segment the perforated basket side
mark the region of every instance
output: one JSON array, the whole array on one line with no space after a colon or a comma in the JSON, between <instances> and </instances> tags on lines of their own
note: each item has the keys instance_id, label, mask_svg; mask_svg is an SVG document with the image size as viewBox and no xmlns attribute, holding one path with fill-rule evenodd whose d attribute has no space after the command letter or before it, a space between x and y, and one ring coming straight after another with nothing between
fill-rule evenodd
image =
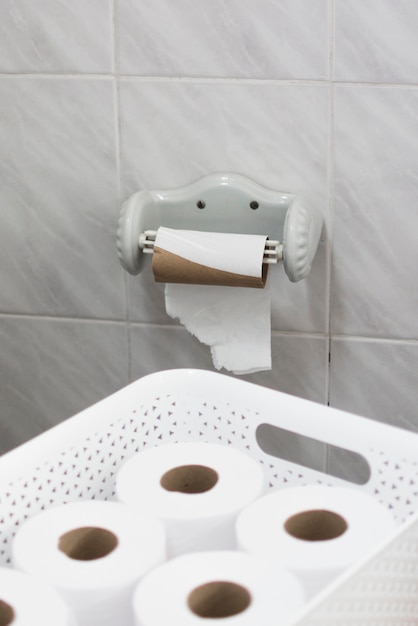
<instances>
[{"instance_id":1,"label":"perforated basket side","mask_svg":"<svg viewBox=\"0 0 418 626\"><path fill-rule=\"evenodd\" d=\"M366 490L392 510L400 525L401 537L382 554L378 554L357 573L307 614L296 623L305 626L330 624L411 626L410 616L415 607L411 590L416 583L417 553L417 527L406 522L418 511L418 468L416 460L418 437L409 433L225 376L201 370L174 370L151 375L143 378L0 459L0 565L10 564L10 547L17 529L28 517L47 507L79 499L114 499L116 472L126 460L146 447L179 441L198 440L231 445L258 460L264 468L267 489L279 489L301 484L348 485L345 481L265 453L257 443L256 431L260 424L266 423L311 437L322 435L325 443L346 447L363 455L371 466L371 477L367 485L355 487ZM365 621L364 614L371 620L374 611L383 616L384 601L391 602L387 621ZM345 617L346 603L350 604L346 623L339 619ZM397 610L396 597L403 599Z\"/></svg>"},{"instance_id":2,"label":"perforated basket side","mask_svg":"<svg viewBox=\"0 0 418 626\"><path fill-rule=\"evenodd\" d=\"M384 547L379 549L364 562L345 572L334 584L329 587L308 606L304 610L301 615L294 618L289 626L354 626L416 626L418 622L418 519L416 514L409 522L401 526L395 536L389 539Z\"/></svg>"}]
</instances>

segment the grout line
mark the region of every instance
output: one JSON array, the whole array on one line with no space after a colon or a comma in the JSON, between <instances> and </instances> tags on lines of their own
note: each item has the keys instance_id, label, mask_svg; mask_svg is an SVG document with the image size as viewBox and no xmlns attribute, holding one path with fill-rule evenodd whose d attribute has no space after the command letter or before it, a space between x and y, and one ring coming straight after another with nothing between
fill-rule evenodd
<instances>
[{"instance_id":1,"label":"grout line","mask_svg":"<svg viewBox=\"0 0 418 626\"><path fill-rule=\"evenodd\" d=\"M332 336L332 340L339 341L356 342L373 343L390 344L407 345L414 346L418 345L418 338L379 337L366 336L356 335L343 335L335 334Z\"/></svg>"},{"instance_id":2,"label":"grout line","mask_svg":"<svg viewBox=\"0 0 418 626\"><path fill-rule=\"evenodd\" d=\"M323 333L308 332L298 331L272 331L270 335L274 336L310 338L325 338L328 336ZM136 321L132 321L131 323L133 327L142 327L164 329L185 330L183 331L189 332L183 325L179 323L167 324L162 324Z\"/></svg>"},{"instance_id":3,"label":"grout line","mask_svg":"<svg viewBox=\"0 0 418 626\"><path fill-rule=\"evenodd\" d=\"M394 88L409 89L417 89L418 83L383 83L373 82L363 81L365 82L358 81L338 80L334 80L334 85L341 86L360 87L364 87L380 89Z\"/></svg>"},{"instance_id":4,"label":"grout line","mask_svg":"<svg viewBox=\"0 0 418 626\"><path fill-rule=\"evenodd\" d=\"M311 79L263 78L237 78L232 76L223 78L191 76L130 76L121 74L119 78L124 81L178 83L204 83L234 84L263 85L314 86L319 86L327 87L331 81L325 78ZM418 83L374 83L366 81L332 80L332 84L336 85L350 87L369 87L379 89L390 89L397 88L414 90L418 88Z\"/></svg>"},{"instance_id":5,"label":"grout line","mask_svg":"<svg viewBox=\"0 0 418 626\"><path fill-rule=\"evenodd\" d=\"M246 78L234 77L214 77L162 76L148 76L126 75L120 75L120 79L127 82L160 83L197 84L240 85L238 84L249 85L267 85L276 86L280 85L287 86L319 86L326 87L329 82L325 79L302 79L258 78L244 77Z\"/></svg>"},{"instance_id":6,"label":"grout line","mask_svg":"<svg viewBox=\"0 0 418 626\"><path fill-rule=\"evenodd\" d=\"M335 7L334 0L328 0L328 17L329 55L329 78L330 82L334 82L334 70L335 48Z\"/></svg>"},{"instance_id":7,"label":"grout line","mask_svg":"<svg viewBox=\"0 0 418 626\"><path fill-rule=\"evenodd\" d=\"M30 320L56 322L75 323L100 324L107 325L105 324L125 325L126 321L122 319L117 320L109 318L89 318L79 317L59 316L36 314L6 313L0 313L0 319L23 320L28 321Z\"/></svg>"},{"instance_id":8,"label":"grout line","mask_svg":"<svg viewBox=\"0 0 418 626\"><path fill-rule=\"evenodd\" d=\"M126 325L126 319L96 318L60 316L44 314L10 313L0 312L0 321L3 319L7 320L44 321L55 322L96 324L105 325ZM335 334L331 336L333 341L342 341L364 343L387 344L392 344L412 346L418 346L418 338L378 337L363 335L343 335ZM287 331L273 330L271 334L278 337L296 337L308 339L327 339L329 334L325 332L293 331ZM130 320L130 326L148 328L181 330L188 331L180 324L163 324Z\"/></svg>"},{"instance_id":9,"label":"grout line","mask_svg":"<svg viewBox=\"0 0 418 626\"><path fill-rule=\"evenodd\" d=\"M119 199L118 216L122 205L124 188L122 170L121 137L120 91L120 83L117 71L118 67L117 25L117 21L116 0L113 0L111 7L112 13L112 23L113 27L112 31L113 61L114 83L115 89L114 100L115 122L115 139L116 165L118 184L118 195ZM132 379L132 352L130 314L130 297L128 277L124 271L125 317L127 344L127 353L128 359L127 368L128 384Z\"/></svg>"},{"instance_id":10,"label":"grout line","mask_svg":"<svg viewBox=\"0 0 418 626\"><path fill-rule=\"evenodd\" d=\"M328 222L327 227L329 228L328 239L327 261L326 265L327 271L327 328L328 332L327 347L327 360L325 364L325 404L330 407L331 381L331 307L332 285L332 255L334 223L335 167L334 158L335 149L334 134L334 65L335 43L334 37L335 15L335 11L334 0L328 0L328 30L329 52L329 64L328 68L329 78L329 133L328 156ZM328 474L330 466L330 446L326 443L323 461L323 472Z\"/></svg>"},{"instance_id":11,"label":"grout line","mask_svg":"<svg viewBox=\"0 0 418 626\"><path fill-rule=\"evenodd\" d=\"M209 84L230 85L235 84L285 86L320 86L327 87L330 83L330 79L299 79L277 78L233 77L166 76L147 76L118 74L116 69L115 72L99 72L95 73L73 72L52 72L47 73L37 72L0 72L0 78L7 79L14 79L25 78L47 80L61 79L70 80L111 80L117 78L121 81L150 83L154 82L161 83ZM335 80L331 78L333 85L359 88L363 87L379 89L391 89L395 88L411 90L418 90L418 83L390 83L348 80Z\"/></svg>"},{"instance_id":12,"label":"grout line","mask_svg":"<svg viewBox=\"0 0 418 626\"><path fill-rule=\"evenodd\" d=\"M280 336L284 337L288 336L295 337L300 337L316 339L327 339L329 335L325 332L305 331L292 331L276 330L272 330L271 333L272 336Z\"/></svg>"},{"instance_id":13,"label":"grout line","mask_svg":"<svg viewBox=\"0 0 418 626\"><path fill-rule=\"evenodd\" d=\"M395 82L391 83L347 80L317 79L260 78L250 77L210 77L188 76L147 76L118 74L116 67L114 72L98 72L94 73L76 72L52 72L47 73L39 72L0 72L0 78L9 79L29 78L47 80L61 79L102 80L111 80L117 78L122 81L174 83L209 84L231 84L301 86L329 86L331 80L334 86L363 87L379 89L391 89L396 88L414 90L418 89L418 83L409 83ZM115 63L115 57L112 62Z\"/></svg>"},{"instance_id":14,"label":"grout line","mask_svg":"<svg viewBox=\"0 0 418 626\"><path fill-rule=\"evenodd\" d=\"M414 90L418 88L418 83L383 83L363 81L333 80L332 75L327 79L304 79L258 78L250 77L246 78L232 77L216 77L156 76L120 75L120 79L125 81L152 82L176 83L229 84L249 84L260 85L265 84L289 86L319 86L328 87L331 81L335 85L340 86L380 88L397 88L410 89ZM334 49L331 55L334 56Z\"/></svg>"},{"instance_id":15,"label":"grout line","mask_svg":"<svg viewBox=\"0 0 418 626\"><path fill-rule=\"evenodd\" d=\"M112 27L111 45L112 47L112 74L115 75L117 66L117 37L116 14L116 0L112 0L110 4L110 11L111 15L110 15Z\"/></svg>"},{"instance_id":16,"label":"grout line","mask_svg":"<svg viewBox=\"0 0 418 626\"><path fill-rule=\"evenodd\" d=\"M335 103L334 96L333 72L335 47L334 34L334 25L335 11L334 0L329 0L328 6L329 10L329 75L330 79L329 84L329 133L328 156L328 222L327 227L329 228L328 239L327 264L327 319L328 341L328 357L326 365L325 394L325 403L330 406L331 380L331 312L332 290L332 258L335 215L335 140L334 107Z\"/></svg>"},{"instance_id":17,"label":"grout line","mask_svg":"<svg viewBox=\"0 0 418 626\"><path fill-rule=\"evenodd\" d=\"M88 80L92 79L103 80L109 80L114 79L114 73L110 72L93 73L59 72L42 73L30 72L9 73L5 72L0 72L0 78L8 78L12 79L29 78L46 80L63 79L84 79Z\"/></svg>"}]
</instances>

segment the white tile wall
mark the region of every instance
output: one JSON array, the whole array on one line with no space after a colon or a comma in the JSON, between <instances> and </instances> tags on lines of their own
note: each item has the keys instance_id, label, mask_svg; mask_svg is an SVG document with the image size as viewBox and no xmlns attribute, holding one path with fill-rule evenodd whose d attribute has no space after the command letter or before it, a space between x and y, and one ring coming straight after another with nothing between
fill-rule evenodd
<instances>
[{"instance_id":1,"label":"white tile wall","mask_svg":"<svg viewBox=\"0 0 418 626\"><path fill-rule=\"evenodd\" d=\"M414 341L362 340L354 338L333 339L331 346L332 363L331 374L331 399L333 406L344 409L348 404L352 411L360 415L371 415L380 421L418 432L417 408L418 404L418 387L417 383L418 361L418 342Z\"/></svg>"},{"instance_id":2,"label":"white tile wall","mask_svg":"<svg viewBox=\"0 0 418 626\"><path fill-rule=\"evenodd\" d=\"M415 355L418 340L417 251L418 210L417 141L418 121L418 12L416 0L247 0L155 1L125 0L60 1L3 0L0 9L0 307L1 451L9 448L146 373L170 367L213 368L208 350L165 315L163 285L154 285L149 271L134 279L120 269L115 248L116 223L121 202L138 188L163 189L182 185L212 171L234 170L275 189L307 194L324 215L326 226L310 277L298 284L290 284L280 267L269 273L273 293L272 324L273 369L247 378L260 384L355 412L417 430ZM328 367L329 343L332 339L331 361Z\"/></svg>"},{"instance_id":3,"label":"white tile wall","mask_svg":"<svg viewBox=\"0 0 418 626\"><path fill-rule=\"evenodd\" d=\"M0 317L0 396L1 400L0 453L19 443L25 441L127 384L128 378L128 349L127 332L124 324L34 317L11 317Z\"/></svg>"},{"instance_id":4,"label":"white tile wall","mask_svg":"<svg viewBox=\"0 0 418 626\"><path fill-rule=\"evenodd\" d=\"M381 83L403 83L416 84L418 73L418 41L416 35L418 20L418 5L416 0L371 0L335 0L336 7L335 22L335 71L334 76L337 81Z\"/></svg>"},{"instance_id":5,"label":"white tile wall","mask_svg":"<svg viewBox=\"0 0 418 626\"><path fill-rule=\"evenodd\" d=\"M309 195L327 218L327 150L329 138L329 91L327 85L251 84L245 82L223 83L194 83L178 81L151 82L137 80L122 80L120 87L122 164L126 196L141 188L150 189L168 188L187 184L209 172L218 171L237 171L273 188ZM327 332L327 294L326 247L323 243L318 253L314 270L308 279L297 284L290 283L281 267L270 272L269 280L272 284L273 302L272 325L274 329L316 332ZM131 281L131 316L134 321L151 322L161 315L161 301L147 274L136 281ZM152 300L156 306L143 308L143 293L146 288L156 295ZM138 124L138 118L147 120L147 124Z\"/></svg>"},{"instance_id":6,"label":"white tile wall","mask_svg":"<svg viewBox=\"0 0 418 626\"><path fill-rule=\"evenodd\" d=\"M339 86L335 90L335 220L333 246L334 255L332 297L332 329L334 333L375 337L418 338L418 282L417 278L418 256L417 233L418 207L418 90L414 88L397 87Z\"/></svg>"},{"instance_id":7,"label":"white tile wall","mask_svg":"<svg viewBox=\"0 0 418 626\"><path fill-rule=\"evenodd\" d=\"M322 80L328 78L328 45L327 0L217 0L198 2L191 0L178 0L174 3L161 0L146 3L135 0L119 0L116 5L117 9L119 63L119 73L140 76L167 76L220 77L300 79Z\"/></svg>"},{"instance_id":8,"label":"white tile wall","mask_svg":"<svg viewBox=\"0 0 418 626\"><path fill-rule=\"evenodd\" d=\"M62 0L58 3L54 0L42 0L42 4L28 0L2 0L0 7L0 38L1 44L0 71L12 73L38 73L42 72L57 73L66 72L89 73L107 73L112 71L113 63L112 39L113 35L112 14L112 0Z\"/></svg>"},{"instance_id":9,"label":"white tile wall","mask_svg":"<svg viewBox=\"0 0 418 626\"><path fill-rule=\"evenodd\" d=\"M125 317L124 283L114 251L115 222L119 200L116 154L114 88L112 81L80 78L18 76L0 77L0 99L2 110L0 125L0 151L2 190L2 209L0 213L0 279L1 285L0 312L120 319Z\"/></svg>"}]
</instances>

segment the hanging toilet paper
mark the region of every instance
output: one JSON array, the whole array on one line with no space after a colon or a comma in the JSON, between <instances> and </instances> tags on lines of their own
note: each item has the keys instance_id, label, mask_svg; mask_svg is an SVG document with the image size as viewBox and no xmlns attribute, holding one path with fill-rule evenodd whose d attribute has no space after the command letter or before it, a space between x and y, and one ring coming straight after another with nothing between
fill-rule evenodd
<instances>
[{"instance_id":1,"label":"hanging toilet paper","mask_svg":"<svg viewBox=\"0 0 418 626\"><path fill-rule=\"evenodd\" d=\"M33 626L33 624L40 623L44 626L73 626L75 623L68 607L62 598L50 585L25 574L8 568L0 568L0 626Z\"/></svg>"},{"instance_id":2,"label":"hanging toilet paper","mask_svg":"<svg viewBox=\"0 0 418 626\"><path fill-rule=\"evenodd\" d=\"M176 230L162 227L157 230L152 264L155 280L166 283L165 294L166 312L173 318L178 318L188 331L203 343L210 346L213 361L216 369L226 368L236 374L242 374L271 369L271 299L268 289L252 289L265 286L268 265L262 263L267 236Z\"/></svg>"},{"instance_id":3,"label":"hanging toilet paper","mask_svg":"<svg viewBox=\"0 0 418 626\"><path fill-rule=\"evenodd\" d=\"M162 565L143 578L135 590L133 603L137 626L160 626L164 624L180 624L184 626L198 626L204 622L222 619L237 626L267 626L282 624L294 613L303 606L305 599L301 585L291 573L271 561L243 553L230 551L216 551L190 554L178 557Z\"/></svg>"},{"instance_id":4,"label":"hanging toilet paper","mask_svg":"<svg viewBox=\"0 0 418 626\"><path fill-rule=\"evenodd\" d=\"M357 489L311 485L280 490L262 497L240 513L236 523L237 541L239 548L253 554L268 556L292 571L303 584L308 598L317 593L339 574L379 544L393 530L395 523L389 511L372 497Z\"/></svg>"},{"instance_id":5,"label":"hanging toilet paper","mask_svg":"<svg viewBox=\"0 0 418 626\"><path fill-rule=\"evenodd\" d=\"M260 465L247 455L229 446L199 442L188 442L162 445L144 450L126 462L117 475L116 488L117 499L130 507L145 511L163 521L167 535L167 550L169 558L187 552L218 549L235 549L235 522L237 514L247 505L263 493L264 476Z\"/></svg>"},{"instance_id":6,"label":"hanging toilet paper","mask_svg":"<svg viewBox=\"0 0 418 626\"><path fill-rule=\"evenodd\" d=\"M16 535L12 547L12 560L15 568L50 583L64 598L77 619L78 626L108 625L121 624L128 626L133 622L131 602L133 589L142 576L165 559L165 532L161 523L157 520L138 515L124 506L113 502L83 501L55 507L42 512L26 521Z\"/></svg>"}]
</instances>

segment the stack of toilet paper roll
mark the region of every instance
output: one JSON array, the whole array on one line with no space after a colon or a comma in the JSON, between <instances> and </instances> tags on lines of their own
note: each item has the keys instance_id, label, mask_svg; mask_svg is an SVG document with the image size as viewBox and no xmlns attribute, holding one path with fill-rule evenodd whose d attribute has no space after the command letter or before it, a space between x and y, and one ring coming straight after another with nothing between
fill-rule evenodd
<instances>
[{"instance_id":1,"label":"stack of toilet paper roll","mask_svg":"<svg viewBox=\"0 0 418 626\"><path fill-rule=\"evenodd\" d=\"M371 497L357 489L315 486L290 488L267 494L262 466L246 454L230 446L197 442L188 442L148 448L126 461L117 475L116 486L117 502L86 501L60 505L44 511L26 521L16 535L12 548L13 567L24 575L36 578L60 595L79 626L134 626L158 626L168 623L197 626L206 618L233 619L236 626L268 626L272 623L282 623L325 585L379 543L395 526L388 511ZM0 601L13 606L13 598L0 597Z\"/></svg>"}]
</instances>

